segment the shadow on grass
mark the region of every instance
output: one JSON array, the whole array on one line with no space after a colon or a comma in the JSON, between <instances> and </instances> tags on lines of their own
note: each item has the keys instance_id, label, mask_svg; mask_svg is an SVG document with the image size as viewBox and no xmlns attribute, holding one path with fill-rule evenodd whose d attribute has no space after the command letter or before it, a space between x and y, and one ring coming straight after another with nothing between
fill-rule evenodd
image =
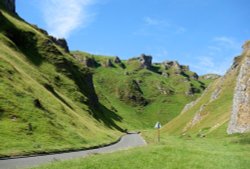
<instances>
[{"instance_id":1,"label":"shadow on grass","mask_svg":"<svg viewBox=\"0 0 250 169\"><path fill-rule=\"evenodd\" d=\"M2 15L0 15L0 24L1 22L0 32L4 32L5 35L16 45L17 49L19 49L32 63L38 66L42 63L43 60L41 54L39 54L39 50L37 46L37 43L38 41L36 36L35 33L27 31L22 30L18 28L12 23Z\"/></svg>"},{"instance_id":2,"label":"shadow on grass","mask_svg":"<svg viewBox=\"0 0 250 169\"><path fill-rule=\"evenodd\" d=\"M71 109L74 110L72 106L66 101L54 90L53 86L52 86L48 84L44 84L44 87L57 98L65 104Z\"/></svg>"},{"instance_id":3,"label":"shadow on grass","mask_svg":"<svg viewBox=\"0 0 250 169\"><path fill-rule=\"evenodd\" d=\"M95 119L99 120L97 121L102 121L106 126L110 128L114 128L122 132L125 132L125 130L123 129L114 122L118 121L120 122L122 121L122 117L117 114L114 112L110 110L103 105L99 103L99 105L97 109L98 110L91 110L94 111L94 115Z\"/></svg>"},{"instance_id":4,"label":"shadow on grass","mask_svg":"<svg viewBox=\"0 0 250 169\"><path fill-rule=\"evenodd\" d=\"M4 113L4 110L0 108L0 119L1 119Z\"/></svg>"},{"instance_id":5,"label":"shadow on grass","mask_svg":"<svg viewBox=\"0 0 250 169\"><path fill-rule=\"evenodd\" d=\"M82 94L88 98L88 100L85 104L89 106L92 111L93 117L102 122L110 128L114 128L118 130L123 131L120 127L116 125L115 121L120 121L123 119L115 113L99 103L98 98L95 91L92 78L92 74L89 69L81 66L75 62L67 55L65 55L56 49L54 43L50 41L45 41L39 45L39 37L33 32L25 30L20 29L17 27L0 13L0 24L1 22L0 32L2 32L15 44L13 47L22 52L34 65L38 66L42 64L44 59L57 67L57 71L62 73L74 81L79 90ZM64 103L70 108L72 108L53 88L53 87L47 84L48 85L43 86L49 91L56 97Z\"/></svg>"}]
</instances>

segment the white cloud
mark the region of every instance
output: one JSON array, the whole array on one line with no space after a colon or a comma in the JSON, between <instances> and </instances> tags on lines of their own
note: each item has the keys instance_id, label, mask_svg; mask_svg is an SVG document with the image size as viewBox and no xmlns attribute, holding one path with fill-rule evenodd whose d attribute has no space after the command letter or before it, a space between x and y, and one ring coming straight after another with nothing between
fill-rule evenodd
<instances>
[{"instance_id":1,"label":"white cloud","mask_svg":"<svg viewBox=\"0 0 250 169\"><path fill-rule=\"evenodd\" d=\"M156 25L160 24L160 21L157 20L150 17L146 17L145 16L144 21L147 25Z\"/></svg>"},{"instance_id":2,"label":"white cloud","mask_svg":"<svg viewBox=\"0 0 250 169\"><path fill-rule=\"evenodd\" d=\"M207 49L204 54L199 57L195 57L194 59L194 63L190 64L191 68L193 68L197 71L203 73L201 74L210 73L216 73L222 75L227 71L232 63L233 59L236 55L236 54L240 54L241 48L241 43L234 39L234 38L224 36L220 36L211 39L211 44L207 47L208 51Z\"/></svg>"},{"instance_id":3,"label":"white cloud","mask_svg":"<svg viewBox=\"0 0 250 169\"><path fill-rule=\"evenodd\" d=\"M177 34L181 34L186 32L188 30L185 27L181 26L171 23L170 23L165 20L158 19L151 17L148 16L143 18L143 21L146 26L150 26L150 30L146 30L151 32L153 27L159 30L169 30L169 32ZM141 30L143 30L142 34L145 34L145 29L145 28ZM147 32L146 34L148 34Z\"/></svg>"},{"instance_id":4,"label":"white cloud","mask_svg":"<svg viewBox=\"0 0 250 169\"><path fill-rule=\"evenodd\" d=\"M202 56L198 58L199 62L199 65L207 67L214 67L215 65L213 58L208 56Z\"/></svg>"},{"instance_id":5,"label":"white cloud","mask_svg":"<svg viewBox=\"0 0 250 169\"><path fill-rule=\"evenodd\" d=\"M229 49L239 49L241 45L239 44L241 43L236 42L233 38L224 36L218 36L220 37L216 37L212 40L216 42L217 42L217 46Z\"/></svg>"},{"instance_id":6,"label":"white cloud","mask_svg":"<svg viewBox=\"0 0 250 169\"><path fill-rule=\"evenodd\" d=\"M184 33L188 30L185 28L180 26L178 27L177 25L176 30L177 35L178 34Z\"/></svg>"},{"instance_id":7,"label":"white cloud","mask_svg":"<svg viewBox=\"0 0 250 169\"><path fill-rule=\"evenodd\" d=\"M40 2L41 4L42 9L43 17L47 26L49 33L57 37L66 37L70 36L71 32L80 27L84 27L87 26L91 19L93 15L89 11L89 7L95 3L95 0L44 0Z\"/></svg>"}]
</instances>

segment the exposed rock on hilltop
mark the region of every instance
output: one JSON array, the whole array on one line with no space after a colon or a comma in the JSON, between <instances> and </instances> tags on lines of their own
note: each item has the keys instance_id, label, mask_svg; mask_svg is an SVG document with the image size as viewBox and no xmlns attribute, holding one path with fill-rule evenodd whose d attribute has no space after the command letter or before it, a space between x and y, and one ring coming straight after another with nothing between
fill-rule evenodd
<instances>
[{"instance_id":1,"label":"exposed rock on hilltop","mask_svg":"<svg viewBox=\"0 0 250 169\"><path fill-rule=\"evenodd\" d=\"M61 47L65 50L65 52L69 53L69 48L67 42L64 38L60 38L58 39L52 36L50 36L51 40L56 44Z\"/></svg>"},{"instance_id":2,"label":"exposed rock on hilltop","mask_svg":"<svg viewBox=\"0 0 250 169\"><path fill-rule=\"evenodd\" d=\"M4 0L4 4L7 10L13 13L17 13L16 12L15 0Z\"/></svg>"},{"instance_id":3,"label":"exposed rock on hilltop","mask_svg":"<svg viewBox=\"0 0 250 169\"><path fill-rule=\"evenodd\" d=\"M231 67L224 76L220 77L218 75L210 74L202 76L198 79L208 82L211 80L216 80L209 85L209 86L199 99L189 104L185 107L180 115L166 125L165 130L168 132L173 133L186 134L195 133L199 136L204 136L213 132L217 132L223 135L227 132L229 134L250 132L250 64L250 40L243 46L243 53L239 56L234 58L234 62Z\"/></svg>"},{"instance_id":4,"label":"exposed rock on hilltop","mask_svg":"<svg viewBox=\"0 0 250 169\"><path fill-rule=\"evenodd\" d=\"M141 67L149 69L147 68L150 68L152 65L152 56L147 55L143 54L138 58L141 64Z\"/></svg>"},{"instance_id":5,"label":"exposed rock on hilltop","mask_svg":"<svg viewBox=\"0 0 250 169\"><path fill-rule=\"evenodd\" d=\"M233 103L233 108L231 116L231 118L227 132L230 134L235 133L242 133L250 131L250 57L247 53L250 49L249 46L245 45L244 52L246 52L246 57L243 61L243 63L241 66L239 74L237 78L236 87L235 87Z\"/></svg>"},{"instance_id":6,"label":"exposed rock on hilltop","mask_svg":"<svg viewBox=\"0 0 250 169\"><path fill-rule=\"evenodd\" d=\"M207 74L199 77L202 79L208 80L206 79L214 80L219 78L222 76L215 74Z\"/></svg>"},{"instance_id":7,"label":"exposed rock on hilltop","mask_svg":"<svg viewBox=\"0 0 250 169\"><path fill-rule=\"evenodd\" d=\"M119 63L121 63L121 61L119 57L117 55L114 60L114 62L118 64Z\"/></svg>"},{"instance_id":8,"label":"exposed rock on hilltop","mask_svg":"<svg viewBox=\"0 0 250 169\"><path fill-rule=\"evenodd\" d=\"M163 65L165 69L169 69L169 68L173 67L178 70L182 69L181 68L180 64L176 61L167 61L163 62Z\"/></svg>"}]
</instances>

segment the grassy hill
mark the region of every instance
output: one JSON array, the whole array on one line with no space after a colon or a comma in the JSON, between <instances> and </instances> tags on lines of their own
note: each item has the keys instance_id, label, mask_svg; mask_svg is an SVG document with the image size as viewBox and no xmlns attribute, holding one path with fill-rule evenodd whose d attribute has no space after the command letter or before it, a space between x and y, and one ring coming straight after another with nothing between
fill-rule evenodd
<instances>
[{"instance_id":1,"label":"grassy hill","mask_svg":"<svg viewBox=\"0 0 250 169\"><path fill-rule=\"evenodd\" d=\"M118 115L122 117L122 120L116 124L130 130L152 128L156 121L161 121L162 125L170 121L180 113L185 104L197 98L203 91L210 82L208 79L206 84L199 80L197 74L189 70L188 66L179 65L178 62L166 62L149 64L147 69L141 62L144 56L132 58L131 59L122 61L117 57L99 56L90 54L83 52L76 51L72 53L78 62L91 68L93 72L95 90L101 103L110 109L115 111Z\"/></svg>"},{"instance_id":2,"label":"grassy hill","mask_svg":"<svg viewBox=\"0 0 250 169\"><path fill-rule=\"evenodd\" d=\"M208 85L198 79L197 75L189 70L187 66L180 65L176 62L172 62L150 65L143 68L138 57L123 62L117 57L97 56L82 52L68 52L66 40L53 38L45 31L26 22L14 13L6 11L1 1L0 6L0 105L0 140L2 144L0 148L0 156L12 156L37 153L70 150L84 148L112 142L117 139L126 130L137 130L151 128L157 120L165 124L178 115L185 104L197 98Z\"/></svg>"},{"instance_id":3,"label":"grassy hill","mask_svg":"<svg viewBox=\"0 0 250 169\"><path fill-rule=\"evenodd\" d=\"M54 43L53 39L43 31L32 25L28 24L16 15L6 12L1 5L0 16L0 99L0 156L20 155L41 152L61 151L64 150L84 148L101 144L108 143L117 139L121 134L121 128L116 125L114 121L118 121L122 118L106 108L99 102L94 89L92 79L92 74L89 69L79 64L61 47Z\"/></svg>"},{"instance_id":4,"label":"grassy hill","mask_svg":"<svg viewBox=\"0 0 250 169\"><path fill-rule=\"evenodd\" d=\"M238 80L239 73L242 65L246 60L247 57L249 57L249 52L243 52L240 56L236 57L233 64L229 70L227 71L226 75L218 79L209 85L209 86L200 98L186 106L182 113L165 126L164 125L163 131L171 135L181 135L185 137L190 137L195 136L204 137L208 136L213 137L222 137L227 135L227 130L231 116L233 108L233 102L235 95L235 87Z\"/></svg>"},{"instance_id":5,"label":"grassy hill","mask_svg":"<svg viewBox=\"0 0 250 169\"><path fill-rule=\"evenodd\" d=\"M239 82L243 84L244 80L238 78L244 73L248 83L249 81L249 72L244 71L243 67L249 59L249 45L244 45L245 48L241 56L236 57L233 64L226 74L226 75L212 82L202 95L201 97L185 106L180 114L164 126L161 130L161 142L157 142L157 131L151 130L144 130L142 133L149 146L130 150L103 155L98 154L82 159L70 160L62 162L56 162L36 168L34 169L45 169L67 168L71 169L84 168L96 168L100 169L111 168L115 169L118 168L126 169L131 168L144 168L142 169L159 168L170 169L175 168L190 169L188 168L199 169L207 169L212 168L216 169L229 168L245 169L249 168L250 162L250 155L249 151L250 145L250 133L228 135L227 130L232 112L233 103L235 99L235 93ZM244 124L248 124L249 120L245 118ZM203 80L207 80L207 76L202 76ZM248 94L242 100L247 100ZM249 93L247 89L242 91Z\"/></svg>"},{"instance_id":6,"label":"grassy hill","mask_svg":"<svg viewBox=\"0 0 250 169\"><path fill-rule=\"evenodd\" d=\"M114 169L118 168L121 169L138 168L149 169L154 168L171 169L175 168L190 169L208 169L212 168L217 169L231 168L244 169L248 169L250 164L250 155L249 151L250 145L250 133L227 135L226 131L227 129L232 107L234 89L241 62L247 56L243 55L236 58L232 67L225 76L212 83L206 90L201 97L188 106L175 118L164 126L161 130L161 142L157 142L157 131L149 130L144 130L142 133L149 146L140 148L102 155L98 154L82 159L71 160L60 162L56 162L38 167L33 169L51 169L62 168L75 169L79 168Z\"/></svg>"}]
</instances>

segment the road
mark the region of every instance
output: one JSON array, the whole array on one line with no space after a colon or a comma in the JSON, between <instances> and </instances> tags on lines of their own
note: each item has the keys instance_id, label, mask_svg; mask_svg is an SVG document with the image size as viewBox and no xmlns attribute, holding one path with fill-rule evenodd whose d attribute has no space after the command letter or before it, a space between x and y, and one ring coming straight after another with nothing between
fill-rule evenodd
<instances>
[{"instance_id":1,"label":"road","mask_svg":"<svg viewBox=\"0 0 250 169\"><path fill-rule=\"evenodd\" d=\"M32 157L28 157L12 159L8 159L0 160L0 169L20 169L37 166L43 164L55 161L62 160L84 157L85 157L92 154L101 153L107 153L125 149L147 145L144 139L138 134L128 134L124 136L123 136L119 142L115 144L105 147L94 149L81 151L73 152L62 153L49 155L44 155Z\"/></svg>"}]
</instances>

